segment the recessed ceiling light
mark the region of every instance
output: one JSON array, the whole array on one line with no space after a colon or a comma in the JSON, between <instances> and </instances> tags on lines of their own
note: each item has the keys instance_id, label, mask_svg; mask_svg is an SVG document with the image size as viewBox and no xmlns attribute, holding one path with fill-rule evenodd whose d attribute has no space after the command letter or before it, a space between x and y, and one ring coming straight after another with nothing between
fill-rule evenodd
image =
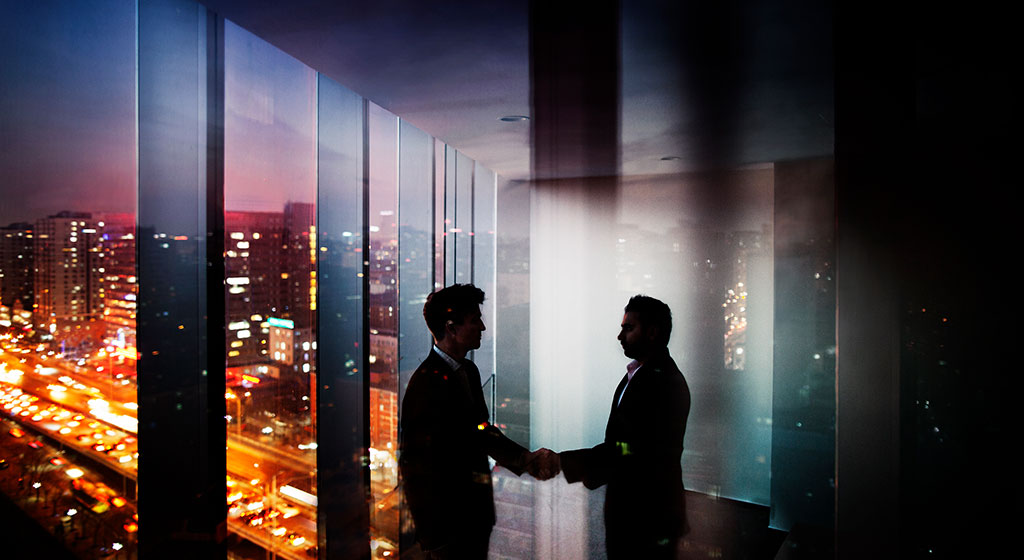
<instances>
[{"instance_id":1,"label":"recessed ceiling light","mask_svg":"<svg viewBox=\"0 0 1024 560\"><path fill-rule=\"evenodd\" d=\"M505 116L501 116L498 120L505 122L515 122L528 121L530 117L521 115L509 115Z\"/></svg>"}]
</instances>

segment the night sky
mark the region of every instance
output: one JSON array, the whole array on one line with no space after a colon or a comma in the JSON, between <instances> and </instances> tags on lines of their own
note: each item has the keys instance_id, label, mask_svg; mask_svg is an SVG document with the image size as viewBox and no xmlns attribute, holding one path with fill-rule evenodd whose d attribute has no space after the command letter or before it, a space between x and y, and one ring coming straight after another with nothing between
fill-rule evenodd
<instances>
[{"instance_id":1,"label":"night sky","mask_svg":"<svg viewBox=\"0 0 1024 560\"><path fill-rule=\"evenodd\" d=\"M5 225L17 221L33 221L62 210L133 212L135 207L135 12L133 3L107 1L82 3L20 2L6 5L0 24L0 47L5 54L0 67L0 224Z\"/></svg>"},{"instance_id":2,"label":"night sky","mask_svg":"<svg viewBox=\"0 0 1024 560\"><path fill-rule=\"evenodd\" d=\"M136 151L136 19L134 3L116 2L63 3L17 3L0 23L0 45L5 53L0 71L0 142L0 225L35 220L65 210L100 212L135 212L137 203ZM238 27L228 23L227 32L225 203L228 209L260 211L281 210L287 201L314 202L316 183L316 72Z\"/></svg>"}]
</instances>

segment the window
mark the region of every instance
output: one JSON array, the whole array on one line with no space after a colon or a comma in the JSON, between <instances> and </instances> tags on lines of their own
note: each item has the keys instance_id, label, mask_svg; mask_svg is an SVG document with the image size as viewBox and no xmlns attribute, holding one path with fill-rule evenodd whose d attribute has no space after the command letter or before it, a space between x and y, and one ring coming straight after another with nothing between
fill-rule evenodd
<instances>
[{"instance_id":1,"label":"window","mask_svg":"<svg viewBox=\"0 0 1024 560\"><path fill-rule=\"evenodd\" d=\"M315 414L317 378L316 359L311 343L317 340L317 325L316 130L317 79L314 71L229 21L225 25L225 149L224 208L225 244L238 250L225 258L227 343L226 390L228 528L235 536L228 547L241 553L255 545L271 553L315 555L317 544L317 427Z\"/></svg>"},{"instance_id":2,"label":"window","mask_svg":"<svg viewBox=\"0 0 1024 560\"><path fill-rule=\"evenodd\" d=\"M139 437L137 386L137 322L136 202L135 8L132 3L73 5L64 10L26 4L6 10L0 44L8 54L0 72L5 87L0 95L0 129L6 142L0 158L3 173L0 210L0 401L3 407L0 435L0 490L48 532L77 530L94 534L97 547L136 555Z\"/></svg>"},{"instance_id":3,"label":"window","mask_svg":"<svg viewBox=\"0 0 1024 560\"><path fill-rule=\"evenodd\" d=\"M667 301L676 319L670 349L688 379L693 401L682 464L688 491L770 507L771 523L779 528L832 516L836 348L831 152L796 159L760 154L744 165L546 182L512 181L192 0L154 0L126 6L18 7L4 22L0 46L14 55L3 67L3 137L16 139L1 154L4 205L0 209L0 394L3 456L24 455L28 460L0 468L0 487L32 517L60 515L65 527L91 531L108 551L205 557L393 557L413 545L414 527L404 506L397 464L401 401L410 376L431 347L421 308L431 290L470 281L485 291L483 344L471 356L480 371L493 423L526 447L586 448L602 440L609 400L626 362L614 342L624 303L638 292ZM553 541L578 551L600 549L600 494L497 470L493 478L498 519L490 550L509 557L530 557ZM629 150L646 141L626 126L621 141ZM627 56L624 84L634 83ZM225 540L207 538L226 526Z\"/></svg>"}]
</instances>

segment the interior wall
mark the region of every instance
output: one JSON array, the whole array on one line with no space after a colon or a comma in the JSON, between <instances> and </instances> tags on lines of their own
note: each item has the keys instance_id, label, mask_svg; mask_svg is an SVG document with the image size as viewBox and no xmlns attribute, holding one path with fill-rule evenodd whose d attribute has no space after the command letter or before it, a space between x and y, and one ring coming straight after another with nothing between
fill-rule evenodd
<instances>
[{"instance_id":1,"label":"interior wall","mask_svg":"<svg viewBox=\"0 0 1024 560\"><path fill-rule=\"evenodd\" d=\"M616 338L625 304L631 296L642 293L665 301L673 311L674 323L669 349L688 381L693 396L683 454L684 485L691 491L768 506L771 492L773 339L775 304L773 227L774 169L771 164L732 170L631 178L626 182L611 178L551 181L531 185L530 381L531 446L563 450L593 446L603 440L611 398L629 360L623 356ZM559 479L538 484L537 539L550 538L551 555L603 553L602 489L588 493Z\"/></svg>"}]
</instances>

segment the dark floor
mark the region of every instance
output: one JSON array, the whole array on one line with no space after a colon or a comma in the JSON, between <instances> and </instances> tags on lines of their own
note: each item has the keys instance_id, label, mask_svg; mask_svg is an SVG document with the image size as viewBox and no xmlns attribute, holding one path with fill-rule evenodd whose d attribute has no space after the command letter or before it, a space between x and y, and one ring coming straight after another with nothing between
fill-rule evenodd
<instances>
[{"instance_id":1,"label":"dark floor","mask_svg":"<svg viewBox=\"0 0 1024 560\"><path fill-rule=\"evenodd\" d=\"M684 559L714 558L720 560L831 560L834 556L831 534L827 531L810 527L796 527L788 533L768 528L768 508L725 499L718 499L700 494L688 493L688 514L691 530L683 544ZM17 537L4 539L3 558L44 558L48 560L75 560L74 556L52 536L11 502L6 496L0 493L0 518L4 534Z\"/></svg>"},{"instance_id":2,"label":"dark floor","mask_svg":"<svg viewBox=\"0 0 1024 560\"><path fill-rule=\"evenodd\" d=\"M22 558L34 558L50 560L74 560L75 556L65 548L48 532L33 519L27 515L19 508L4 494L0 492L0 523L2 523L4 537L2 554L3 558L17 559Z\"/></svg>"},{"instance_id":3,"label":"dark floor","mask_svg":"<svg viewBox=\"0 0 1024 560\"><path fill-rule=\"evenodd\" d=\"M719 560L831 560L834 556L830 531L808 527L796 527L790 533L769 528L769 508L722 498L718 498L687 491L687 513L691 530L681 545L685 560L711 558Z\"/></svg>"}]
</instances>

